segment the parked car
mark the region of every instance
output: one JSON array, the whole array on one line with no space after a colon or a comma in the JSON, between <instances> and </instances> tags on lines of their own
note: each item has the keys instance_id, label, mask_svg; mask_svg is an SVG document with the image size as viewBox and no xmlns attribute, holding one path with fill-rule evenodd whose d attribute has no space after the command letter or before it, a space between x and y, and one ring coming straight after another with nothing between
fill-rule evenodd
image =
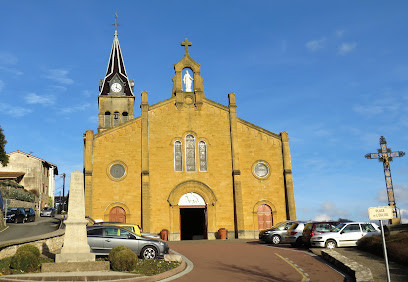
<instances>
[{"instance_id":1,"label":"parked car","mask_svg":"<svg viewBox=\"0 0 408 282\"><path fill-rule=\"evenodd\" d=\"M139 225L130 223L114 222L97 222L91 218L87 216L86 215L86 219L89 221L88 225L113 225L125 228L140 236L142 236L156 239L160 239L160 236L156 234L147 233L143 233L141 228Z\"/></svg>"},{"instance_id":2,"label":"parked car","mask_svg":"<svg viewBox=\"0 0 408 282\"><path fill-rule=\"evenodd\" d=\"M306 221L301 221L294 223L287 231L286 238L286 242L291 244L292 247L299 247L303 245L302 237L304 228L308 222Z\"/></svg>"},{"instance_id":3,"label":"parked car","mask_svg":"<svg viewBox=\"0 0 408 282\"><path fill-rule=\"evenodd\" d=\"M150 238L140 236L122 227L110 225L94 225L90 226L87 226L87 240L92 252L98 255L109 255L110 250L115 247L122 245L128 247L140 257L144 259L153 259L164 256L164 254L168 254L169 248L166 242Z\"/></svg>"},{"instance_id":4,"label":"parked car","mask_svg":"<svg viewBox=\"0 0 408 282\"><path fill-rule=\"evenodd\" d=\"M56 212L56 209L51 207L47 207L42 210L41 209L40 216L43 217L54 217Z\"/></svg>"},{"instance_id":5,"label":"parked car","mask_svg":"<svg viewBox=\"0 0 408 282\"><path fill-rule=\"evenodd\" d=\"M24 223L26 216L25 212L23 208L8 208L7 211L6 222L20 223Z\"/></svg>"},{"instance_id":6,"label":"parked car","mask_svg":"<svg viewBox=\"0 0 408 282\"><path fill-rule=\"evenodd\" d=\"M342 223L338 225L335 229L330 232L325 233L317 235L312 237L310 241L313 247L321 247L332 248L350 246L356 246L357 241L364 236L371 235L379 234L381 233L379 228L376 224L367 222L351 222L347 223Z\"/></svg>"},{"instance_id":7,"label":"parked car","mask_svg":"<svg viewBox=\"0 0 408 282\"><path fill-rule=\"evenodd\" d=\"M310 240L312 237L323 233L332 231L340 222L336 221L323 221L325 222L319 221L321 222L309 222L305 227L303 231L302 238L303 244L307 245L305 246L310 246Z\"/></svg>"},{"instance_id":8,"label":"parked car","mask_svg":"<svg viewBox=\"0 0 408 282\"><path fill-rule=\"evenodd\" d=\"M284 240L288 229L297 221L292 221L288 220L286 221L280 222L276 224L270 228L265 230L261 230L259 233L259 239L267 243L279 244L280 243Z\"/></svg>"},{"instance_id":9,"label":"parked car","mask_svg":"<svg viewBox=\"0 0 408 282\"><path fill-rule=\"evenodd\" d=\"M34 209L32 208L24 208L24 210L26 215L25 220L27 222L34 222L35 220L36 215Z\"/></svg>"}]
</instances>

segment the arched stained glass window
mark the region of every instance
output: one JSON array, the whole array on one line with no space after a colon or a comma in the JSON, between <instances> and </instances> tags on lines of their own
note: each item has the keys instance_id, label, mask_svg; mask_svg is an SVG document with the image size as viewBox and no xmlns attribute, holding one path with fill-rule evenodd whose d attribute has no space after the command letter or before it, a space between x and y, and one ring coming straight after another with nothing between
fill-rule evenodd
<instances>
[{"instance_id":1,"label":"arched stained glass window","mask_svg":"<svg viewBox=\"0 0 408 282\"><path fill-rule=\"evenodd\" d=\"M107 111L106 113L105 111L104 119L104 123L106 128L110 128L111 126L111 115L109 111Z\"/></svg>"},{"instance_id":2,"label":"arched stained glass window","mask_svg":"<svg viewBox=\"0 0 408 282\"><path fill-rule=\"evenodd\" d=\"M204 141L200 141L198 147L199 145L199 170L202 171L207 171L207 146L205 142Z\"/></svg>"},{"instance_id":3,"label":"arched stained glass window","mask_svg":"<svg viewBox=\"0 0 408 282\"><path fill-rule=\"evenodd\" d=\"M196 167L195 150L195 137L192 135L190 134L185 137L186 155L186 171L196 171Z\"/></svg>"},{"instance_id":4,"label":"arched stained glass window","mask_svg":"<svg viewBox=\"0 0 408 282\"><path fill-rule=\"evenodd\" d=\"M175 141L174 144L174 165L175 171L182 171L182 145L181 141Z\"/></svg>"}]
</instances>

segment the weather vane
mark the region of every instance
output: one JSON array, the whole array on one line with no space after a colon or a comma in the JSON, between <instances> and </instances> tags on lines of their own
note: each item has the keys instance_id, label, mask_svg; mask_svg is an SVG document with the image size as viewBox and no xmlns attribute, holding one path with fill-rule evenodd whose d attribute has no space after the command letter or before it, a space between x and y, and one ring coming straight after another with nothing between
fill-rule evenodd
<instances>
[{"instance_id":1,"label":"weather vane","mask_svg":"<svg viewBox=\"0 0 408 282\"><path fill-rule=\"evenodd\" d=\"M117 22L118 16L117 12L115 12L115 23L111 25L114 25L115 27L115 35L117 35L117 28L120 24Z\"/></svg>"}]
</instances>

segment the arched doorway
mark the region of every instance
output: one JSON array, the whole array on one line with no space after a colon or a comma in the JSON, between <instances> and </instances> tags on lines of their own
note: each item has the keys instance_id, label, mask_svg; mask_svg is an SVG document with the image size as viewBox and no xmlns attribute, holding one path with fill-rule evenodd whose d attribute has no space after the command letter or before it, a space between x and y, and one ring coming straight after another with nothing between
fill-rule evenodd
<instances>
[{"instance_id":1,"label":"arched doorway","mask_svg":"<svg viewBox=\"0 0 408 282\"><path fill-rule=\"evenodd\" d=\"M192 240L207 239L207 210L205 202L203 198L197 193L190 192L183 195L180 199L178 204L180 211L180 232L181 240Z\"/></svg>"},{"instance_id":2,"label":"arched doorway","mask_svg":"<svg viewBox=\"0 0 408 282\"><path fill-rule=\"evenodd\" d=\"M112 222L118 222L125 223L126 221L126 213L124 209L118 206L116 206L112 208L109 213L109 221Z\"/></svg>"},{"instance_id":3,"label":"arched doorway","mask_svg":"<svg viewBox=\"0 0 408 282\"><path fill-rule=\"evenodd\" d=\"M268 205L264 204L263 204L259 206L257 211L258 219L258 229L260 230L267 229L273 226L273 223L272 210Z\"/></svg>"}]
</instances>

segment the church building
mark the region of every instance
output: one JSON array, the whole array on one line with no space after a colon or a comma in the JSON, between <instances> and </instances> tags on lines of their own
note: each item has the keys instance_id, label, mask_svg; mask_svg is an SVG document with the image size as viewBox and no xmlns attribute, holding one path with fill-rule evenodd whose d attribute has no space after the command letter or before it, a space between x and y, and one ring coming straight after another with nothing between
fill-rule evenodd
<instances>
[{"instance_id":1,"label":"church building","mask_svg":"<svg viewBox=\"0 0 408 282\"><path fill-rule=\"evenodd\" d=\"M192 44L186 39L180 44L184 47L184 56L174 67L173 88L169 90L169 98L156 104L149 105L147 92L141 92L140 113L135 117L134 106L134 81L128 78L116 30L115 32L106 75L99 83L99 124L96 133L89 129L84 135L84 166L86 215L96 220L125 222L139 224L146 233L157 233L164 229L169 230L169 240L216 239L220 228L228 229L228 238L258 238L259 230L267 228L278 222L289 219L296 219L296 215L288 134L284 132L277 134L250 123L237 117L237 106L234 93L227 94L228 106L214 102L206 97L199 64L189 55L189 48Z\"/></svg>"}]
</instances>

